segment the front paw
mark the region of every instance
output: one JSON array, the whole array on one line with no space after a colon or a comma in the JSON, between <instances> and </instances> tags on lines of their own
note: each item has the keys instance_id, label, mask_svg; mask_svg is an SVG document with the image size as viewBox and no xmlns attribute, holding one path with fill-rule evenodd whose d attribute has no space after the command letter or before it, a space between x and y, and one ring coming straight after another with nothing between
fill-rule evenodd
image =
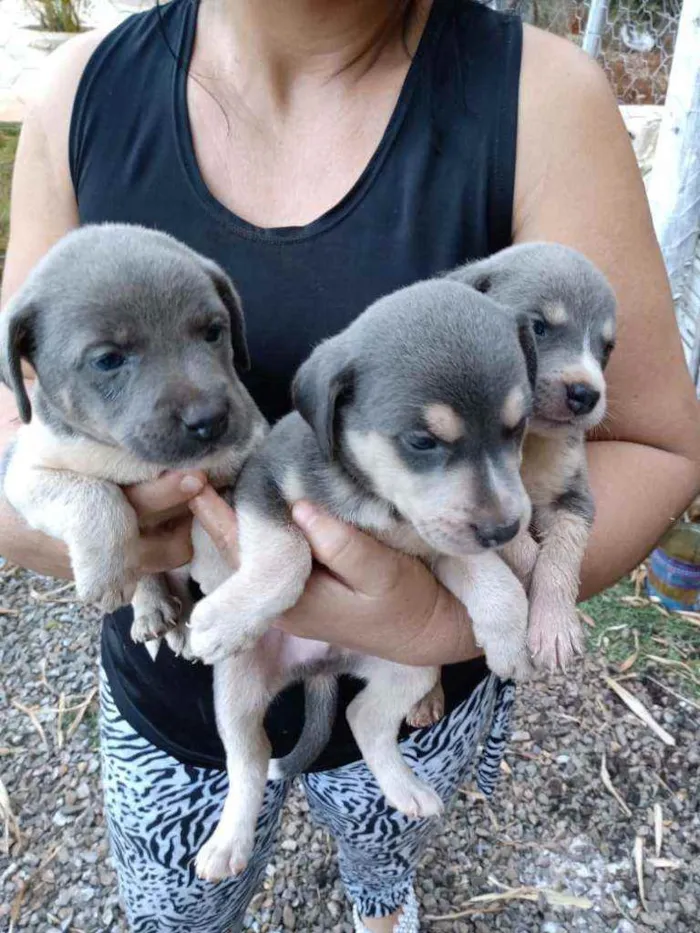
<instances>
[{"instance_id":1,"label":"front paw","mask_svg":"<svg viewBox=\"0 0 700 933\"><path fill-rule=\"evenodd\" d=\"M529 658L527 648L524 642L503 640L504 641L484 646L487 664L490 670L503 680L513 680L519 682L527 681L534 675L534 669Z\"/></svg>"},{"instance_id":2,"label":"front paw","mask_svg":"<svg viewBox=\"0 0 700 933\"><path fill-rule=\"evenodd\" d=\"M215 883L228 877L234 877L240 874L245 870L253 850L253 840L247 840L226 838L218 827L213 835L202 847L197 854L195 860L195 870L198 878L210 882Z\"/></svg>"},{"instance_id":3,"label":"front paw","mask_svg":"<svg viewBox=\"0 0 700 933\"><path fill-rule=\"evenodd\" d=\"M216 600L205 598L192 609L188 642L191 654L206 664L214 664L228 657L241 655L251 650L259 639L261 633L255 630L251 630L240 624L231 609L222 607Z\"/></svg>"},{"instance_id":4,"label":"front paw","mask_svg":"<svg viewBox=\"0 0 700 933\"><path fill-rule=\"evenodd\" d=\"M79 598L87 604L95 605L105 614L114 612L118 609L131 603L135 593L138 580L137 572L123 567L119 572L112 568L107 572L96 571L92 568L88 571L74 568L76 588Z\"/></svg>"},{"instance_id":5,"label":"front paw","mask_svg":"<svg viewBox=\"0 0 700 933\"><path fill-rule=\"evenodd\" d=\"M584 646L583 632L575 608L562 611L561 606L554 609L539 606L535 603L531 608L528 637L529 648L536 667L552 671L559 669L563 671L571 664L576 656L583 654Z\"/></svg>"}]
</instances>

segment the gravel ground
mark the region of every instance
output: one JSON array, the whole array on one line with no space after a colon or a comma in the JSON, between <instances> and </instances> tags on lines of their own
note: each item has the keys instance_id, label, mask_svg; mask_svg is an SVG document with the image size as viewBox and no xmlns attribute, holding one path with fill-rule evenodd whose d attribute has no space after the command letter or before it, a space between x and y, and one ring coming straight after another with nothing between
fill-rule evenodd
<instances>
[{"instance_id":1,"label":"gravel ground","mask_svg":"<svg viewBox=\"0 0 700 933\"><path fill-rule=\"evenodd\" d=\"M663 931L667 933L698 931L700 903L699 812L700 708L667 692L680 689L666 674L655 672L659 687L643 676L626 680L625 685L676 740L676 747L665 746L610 690L603 677L613 673L602 657L592 656L569 677L558 676L520 690L516 727L499 791L490 804L466 786L423 860L418 891L425 915L424 929L444 933L538 933ZM124 930L102 819L96 734L96 618L70 602L71 590L56 592L55 583L9 568L0 569L0 774L21 833L19 843L9 825L9 855L4 856L0 837L0 929L95 933ZM264 890L254 900L247 929L271 933L292 930L314 933L352 933L329 838L309 825L302 797L293 793L286 810L278 855L269 870ZM601 780L602 755L621 803L614 798ZM634 851L641 860L644 897L640 893ZM662 833L658 852L655 820L660 817ZM486 901L469 902L476 895L489 895Z\"/></svg>"}]
</instances>

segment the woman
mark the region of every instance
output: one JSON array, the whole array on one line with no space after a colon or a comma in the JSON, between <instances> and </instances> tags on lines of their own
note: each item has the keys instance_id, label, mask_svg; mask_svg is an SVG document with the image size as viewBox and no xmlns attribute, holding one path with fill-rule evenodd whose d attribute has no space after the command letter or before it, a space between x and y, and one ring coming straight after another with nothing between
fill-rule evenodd
<instances>
[{"instance_id":1,"label":"woman","mask_svg":"<svg viewBox=\"0 0 700 933\"><path fill-rule=\"evenodd\" d=\"M698 488L698 427L695 395L684 365L662 261L655 241L640 177L615 103L599 68L568 43L465 0L173 0L167 7L135 16L109 35L84 35L55 56L43 90L25 121L17 157L3 300L7 299L50 245L79 222L126 221L160 227L221 263L242 292L253 359L249 388L271 420L287 411L289 378L315 342L340 329L380 294L516 242L553 239L582 250L609 275L620 301L619 343L609 371L610 418L588 449L598 514L581 581L583 598L609 585L640 561ZM238 931L272 844L286 784L269 783L253 864L241 878L212 886L193 879L191 857L214 827L226 786L212 714L210 672L161 651L155 663L127 638L129 619L125 610L103 625L103 747L106 808L123 899L134 931ZM509 696L488 676L463 611L425 568L300 503L294 514L320 562L299 605L278 622L286 630L412 664L443 664L449 713L440 724L407 737L403 753L449 797L471 770L477 738L491 721L491 752L498 752ZM304 782L313 812L335 834L358 931L418 930L411 879L430 826L401 818L383 804L339 716L333 742ZM189 558L187 505L199 515L235 566L235 518L198 474L172 475L127 491L139 514L159 529L143 537L143 569L171 569ZM0 521L0 554L24 566L57 576L71 576L64 547L28 530L5 504ZM301 726L300 696L292 690L277 703L268 724L275 755L290 749ZM11 439L14 410L3 394L5 436Z\"/></svg>"}]
</instances>

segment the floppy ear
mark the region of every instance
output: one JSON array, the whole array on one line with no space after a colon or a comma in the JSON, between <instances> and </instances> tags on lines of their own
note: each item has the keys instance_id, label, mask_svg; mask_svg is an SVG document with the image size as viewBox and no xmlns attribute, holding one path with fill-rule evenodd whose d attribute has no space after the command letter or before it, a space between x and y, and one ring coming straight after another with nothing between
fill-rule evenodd
<instances>
[{"instance_id":1,"label":"floppy ear","mask_svg":"<svg viewBox=\"0 0 700 933\"><path fill-rule=\"evenodd\" d=\"M31 416L31 405L24 381L21 366L21 358L29 358L31 352L34 322L36 317L37 308L22 289L9 303L7 308L0 315L0 380L8 386L14 393L20 417L24 423L29 423Z\"/></svg>"},{"instance_id":2,"label":"floppy ear","mask_svg":"<svg viewBox=\"0 0 700 933\"><path fill-rule=\"evenodd\" d=\"M332 340L318 347L309 359L299 368L292 384L292 397L293 405L315 432L320 449L328 460L333 459L337 448L337 415L340 404L352 393L354 381L354 366L346 360L345 355Z\"/></svg>"},{"instance_id":3,"label":"floppy ear","mask_svg":"<svg viewBox=\"0 0 700 933\"><path fill-rule=\"evenodd\" d=\"M492 284L492 275L491 271L492 263L489 259L474 262L458 267L447 274L446 278L461 282L463 284L471 287L483 294L488 294L491 290Z\"/></svg>"},{"instance_id":4,"label":"floppy ear","mask_svg":"<svg viewBox=\"0 0 700 933\"><path fill-rule=\"evenodd\" d=\"M525 358L528 379L531 387L534 392L537 377L538 363L536 344L531 322L528 316L524 314L518 314L516 321L519 341Z\"/></svg>"},{"instance_id":5,"label":"floppy ear","mask_svg":"<svg viewBox=\"0 0 700 933\"><path fill-rule=\"evenodd\" d=\"M229 313L235 366L239 371L246 372L250 369L251 365L245 330L245 323L241 300L231 280L219 265L210 260L205 260L204 264L206 269L213 281L219 296Z\"/></svg>"}]
</instances>

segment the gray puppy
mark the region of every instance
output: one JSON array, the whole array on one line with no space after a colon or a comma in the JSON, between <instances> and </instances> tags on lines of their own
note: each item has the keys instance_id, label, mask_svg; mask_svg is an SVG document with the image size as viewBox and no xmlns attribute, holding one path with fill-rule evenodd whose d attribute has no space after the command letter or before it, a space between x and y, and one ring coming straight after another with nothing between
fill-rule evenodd
<instances>
[{"instance_id":1,"label":"gray puppy","mask_svg":"<svg viewBox=\"0 0 700 933\"><path fill-rule=\"evenodd\" d=\"M316 681L317 696L339 672L354 673L367 683L347 709L348 720L363 755L390 804L415 818L439 813L442 800L405 764L397 744L398 728L410 709L437 681L439 669L406 666L286 635L270 623L299 599L313 565L308 543L290 520L289 506L303 496L392 546L426 561L445 585L468 607L477 641L484 646L489 666L502 677L526 677L530 669L526 650L527 604L524 588L495 551L529 526L530 504L519 473L522 446L536 372L536 351L529 321L502 311L496 303L457 282L436 279L407 288L377 302L339 335L321 344L299 371L292 387L297 411L282 419L245 464L232 498L238 516L240 567L234 575L226 565L191 566L193 575L211 596L193 609L189 634L192 653L214 666L216 720L225 748L231 788L218 828L196 857L198 875L211 881L243 870L250 855L271 754L262 723L270 700L288 683L301 679Z\"/></svg>"},{"instance_id":2,"label":"gray puppy","mask_svg":"<svg viewBox=\"0 0 700 933\"><path fill-rule=\"evenodd\" d=\"M602 422L606 408L606 386L603 374L616 340L616 300L611 287L599 269L579 252L561 245L532 243L515 246L452 273L450 277L469 284L519 315L525 313L531 319L538 349L538 371L533 414L524 443L522 471L524 482L533 504L533 538L524 534L503 551L530 591L529 647L537 664L551 668L564 667L584 645L576 608L581 565L594 515L594 503L588 481L585 448L585 433Z\"/></svg>"},{"instance_id":3,"label":"gray puppy","mask_svg":"<svg viewBox=\"0 0 700 933\"><path fill-rule=\"evenodd\" d=\"M517 317L524 314L530 318L537 343L538 367L533 416L529 423L523 449L522 476L533 505L532 534L523 534L503 548L502 554L529 591L529 646L535 665L551 669L565 667L584 645L576 607L582 561L594 515L594 503L587 477L585 433L603 420L606 403L604 370L614 346L616 306L614 294L603 274L579 252L558 244L534 243L512 246L484 260L458 268L447 276L491 297ZM408 722L417 727L429 725L442 717L444 698L439 684L409 713Z\"/></svg>"},{"instance_id":4,"label":"gray puppy","mask_svg":"<svg viewBox=\"0 0 700 933\"><path fill-rule=\"evenodd\" d=\"M133 601L135 614L132 636L139 642L168 633L176 649L181 645L175 624L179 607L162 575L139 578L139 520L119 486L155 478L167 468L202 468L215 483L232 483L249 452L264 438L266 424L234 370L249 366L240 301L229 279L217 265L164 234L128 225L87 226L67 235L41 260L0 317L0 378L14 391L23 423L5 466L4 491L8 500L32 527L67 543L79 597L107 612ZM31 401L21 376L22 358L33 366L38 380Z\"/></svg>"}]
</instances>

